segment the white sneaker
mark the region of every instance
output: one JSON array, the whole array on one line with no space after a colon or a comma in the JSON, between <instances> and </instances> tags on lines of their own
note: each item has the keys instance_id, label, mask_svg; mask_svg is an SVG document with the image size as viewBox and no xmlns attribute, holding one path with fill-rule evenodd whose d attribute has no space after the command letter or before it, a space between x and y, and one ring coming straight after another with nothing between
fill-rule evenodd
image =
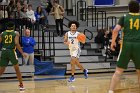
<instances>
[{"instance_id":1,"label":"white sneaker","mask_svg":"<svg viewBox=\"0 0 140 93\"><path fill-rule=\"evenodd\" d=\"M115 92L111 90L110 89L108 93L113 93Z\"/></svg>"},{"instance_id":2,"label":"white sneaker","mask_svg":"<svg viewBox=\"0 0 140 93\"><path fill-rule=\"evenodd\" d=\"M26 90L25 89L23 85L21 83L19 86L19 90L22 91Z\"/></svg>"}]
</instances>

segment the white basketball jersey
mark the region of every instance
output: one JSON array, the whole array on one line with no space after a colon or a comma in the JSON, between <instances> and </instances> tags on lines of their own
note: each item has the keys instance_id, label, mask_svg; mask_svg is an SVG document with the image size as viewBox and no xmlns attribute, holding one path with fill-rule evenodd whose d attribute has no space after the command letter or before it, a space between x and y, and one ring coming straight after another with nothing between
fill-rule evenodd
<instances>
[{"instance_id":1,"label":"white basketball jersey","mask_svg":"<svg viewBox=\"0 0 140 93\"><path fill-rule=\"evenodd\" d=\"M77 49L76 50L80 48L80 44L78 40L77 41L77 37L79 33L80 32L75 31L77 32L73 33L70 31L68 33L68 41L70 42L69 47L69 49L73 49L71 50L75 49L73 50Z\"/></svg>"}]
</instances>

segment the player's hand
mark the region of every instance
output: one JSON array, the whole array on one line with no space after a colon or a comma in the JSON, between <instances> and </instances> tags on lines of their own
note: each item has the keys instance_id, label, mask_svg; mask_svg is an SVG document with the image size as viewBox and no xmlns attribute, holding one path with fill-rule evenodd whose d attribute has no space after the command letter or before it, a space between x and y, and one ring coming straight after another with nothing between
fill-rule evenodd
<instances>
[{"instance_id":1,"label":"player's hand","mask_svg":"<svg viewBox=\"0 0 140 93\"><path fill-rule=\"evenodd\" d=\"M115 51L116 43L117 42L111 42L111 50L114 51Z\"/></svg>"},{"instance_id":2,"label":"player's hand","mask_svg":"<svg viewBox=\"0 0 140 93\"><path fill-rule=\"evenodd\" d=\"M64 42L64 44L69 45L71 43L68 41L66 42Z\"/></svg>"},{"instance_id":3,"label":"player's hand","mask_svg":"<svg viewBox=\"0 0 140 93\"><path fill-rule=\"evenodd\" d=\"M84 44L85 44L85 40L84 42L81 43Z\"/></svg>"},{"instance_id":4,"label":"player's hand","mask_svg":"<svg viewBox=\"0 0 140 93\"><path fill-rule=\"evenodd\" d=\"M86 41L79 41L83 44L85 44Z\"/></svg>"},{"instance_id":5,"label":"player's hand","mask_svg":"<svg viewBox=\"0 0 140 93\"><path fill-rule=\"evenodd\" d=\"M26 55L28 54L24 53L21 55L25 58L28 56Z\"/></svg>"}]
</instances>

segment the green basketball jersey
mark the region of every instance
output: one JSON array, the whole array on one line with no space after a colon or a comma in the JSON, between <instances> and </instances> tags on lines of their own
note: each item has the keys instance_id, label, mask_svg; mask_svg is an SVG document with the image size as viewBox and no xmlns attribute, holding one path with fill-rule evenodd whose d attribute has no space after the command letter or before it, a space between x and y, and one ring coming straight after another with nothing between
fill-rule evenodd
<instances>
[{"instance_id":1,"label":"green basketball jersey","mask_svg":"<svg viewBox=\"0 0 140 93\"><path fill-rule=\"evenodd\" d=\"M15 31L11 30L7 30L3 32L2 35L2 48L11 49L15 49L15 38L16 34Z\"/></svg>"},{"instance_id":2,"label":"green basketball jersey","mask_svg":"<svg viewBox=\"0 0 140 93\"><path fill-rule=\"evenodd\" d=\"M123 27L124 27L123 30L124 35L123 39L124 41L128 41L132 42L130 41L135 42L135 41L138 42L136 41L140 42L140 14L138 13L130 13L126 15L125 15L122 17L120 19L118 23L120 25Z\"/></svg>"}]
</instances>

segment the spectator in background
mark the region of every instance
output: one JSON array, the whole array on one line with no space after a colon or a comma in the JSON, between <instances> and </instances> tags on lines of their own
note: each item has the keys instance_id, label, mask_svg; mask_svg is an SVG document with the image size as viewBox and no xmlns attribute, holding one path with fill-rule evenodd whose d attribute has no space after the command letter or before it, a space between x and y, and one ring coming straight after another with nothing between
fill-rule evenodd
<instances>
[{"instance_id":1,"label":"spectator in background","mask_svg":"<svg viewBox=\"0 0 140 93\"><path fill-rule=\"evenodd\" d=\"M36 28L37 26L37 25L41 24L43 26L47 25L45 23L45 16L42 10L42 7L40 6L38 6L35 12L36 24Z\"/></svg>"},{"instance_id":2,"label":"spectator in background","mask_svg":"<svg viewBox=\"0 0 140 93\"><path fill-rule=\"evenodd\" d=\"M7 18L8 16L8 14L6 10L5 9L5 13L4 14L4 9L3 8L5 7L1 6L0 7L0 18Z\"/></svg>"},{"instance_id":3,"label":"spectator in background","mask_svg":"<svg viewBox=\"0 0 140 93\"><path fill-rule=\"evenodd\" d=\"M22 8L20 12L20 18L28 18L26 11L27 13L27 7L22 7Z\"/></svg>"},{"instance_id":4,"label":"spectator in background","mask_svg":"<svg viewBox=\"0 0 140 93\"><path fill-rule=\"evenodd\" d=\"M104 47L111 46L109 45L112 38L112 32L114 27L109 27L109 29L107 30L105 30L104 37L104 45L103 43Z\"/></svg>"},{"instance_id":5,"label":"spectator in background","mask_svg":"<svg viewBox=\"0 0 140 93\"><path fill-rule=\"evenodd\" d=\"M30 18L31 19L31 23L35 23L36 20L34 12L32 9L32 5L30 4L29 3L28 8L26 13L29 19Z\"/></svg>"},{"instance_id":6,"label":"spectator in background","mask_svg":"<svg viewBox=\"0 0 140 93\"><path fill-rule=\"evenodd\" d=\"M33 37L30 37L30 30L29 29L25 29L25 35L26 36L22 37L22 41L23 51L28 55L26 56L28 57L24 58L25 64L26 66L29 61L29 64L33 65L34 63L34 47L36 43Z\"/></svg>"},{"instance_id":7,"label":"spectator in background","mask_svg":"<svg viewBox=\"0 0 140 93\"><path fill-rule=\"evenodd\" d=\"M46 10L47 6L47 4L48 0L41 0L41 3L42 11L44 15L44 21L46 25L44 26L47 26L48 22L47 15L48 17L47 13L48 14Z\"/></svg>"},{"instance_id":8,"label":"spectator in background","mask_svg":"<svg viewBox=\"0 0 140 93\"><path fill-rule=\"evenodd\" d=\"M53 6L50 14L52 14L54 16L56 25L56 29L58 36L62 36L63 34L63 21L64 13L64 9L60 4L59 6L58 1L54 0L53 2ZM61 29L59 32L59 26L60 24L60 29Z\"/></svg>"},{"instance_id":9,"label":"spectator in background","mask_svg":"<svg viewBox=\"0 0 140 93\"><path fill-rule=\"evenodd\" d=\"M5 30L5 26L6 27L4 23L5 22L4 19L5 17L7 20L8 14L6 10L4 11L4 7L2 6L0 6L0 33ZM5 14L3 13L5 12Z\"/></svg>"},{"instance_id":10,"label":"spectator in background","mask_svg":"<svg viewBox=\"0 0 140 93\"><path fill-rule=\"evenodd\" d=\"M11 15L14 16L16 7L14 0L11 0L9 4L6 8L6 9L8 13L8 17L9 19Z\"/></svg>"},{"instance_id":11,"label":"spectator in background","mask_svg":"<svg viewBox=\"0 0 140 93\"><path fill-rule=\"evenodd\" d=\"M2 5L6 5L10 2L7 0L0 0L0 4Z\"/></svg>"},{"instance_id":12,"label":"spectator in background","mask_svg":"<svg viewBox=\"0 0 140 93\"><path fill-rule=\"evenodd\" d=\"M17 15L16 17L20 18L20 12L22 7L20 1L16 1L16 5Z\"/></svg>"},{"instance_id":13,"label":"spectator in background","mask_svg":"<svg viewBox=\"0 0 140 93\"><path fill-rule=\"evenodd\" d=\"M24 5L25 4L29 4L29 0L23 0Z\"/></svg>"},{"instance_id":14,"label":"spectator in background","mask_svg":"<svg viewBox=\"0 0 140 93\"><path fill-rule=\"evenodd\" d=\"M96 52L101 52L101 49L103 49L104 39L104 35L105 29L100 29L96 32L98 32L96 37L95 38L95 43L99 44L98 45L98 51Z\"/></svg>"},{"instance_id":15,"label":"spectator in background","mask_svg":"<svg viewBox=\"0 0 140 93\"><path fill-rule=\"evenodd\" d=\"M32 23L31 19L27 16L27 9L26 5L24 6L23 7L20 12L20 18L19 22L21 25L26 27L27 29L27 27L32 28Z\"/></svg>"},{"instance_id":16,"label":"spectator in background","mask_svg":"<svg viewBox=\"0 0 140 93\"><path fill-rule=\"evenodd\" d=\"M52 4L50 0L48 0L47 5L46 11L48 12L48 16L50 12L52 7Z\"/></svg>"},{"instance_id":17,"label":"spectator in background","mask_svg":"<svg viewBox=\"0 0 140 93\"><path fill-rule=\"evenodd\" d=\"M108 30L105 31L104 40L104 45L103 43L104 47L104 48L106 52L105 54L102 54L107 57L106 55L110 56L108 57L113 57L113 59L115 62L117 58L120 50L120 43L121 37L120 39L120 35L119 33L116 39L116 42L115 51L112 51L110 47L112 39L112 35L114 27L115 26L110 26ZM119 31L120 33L122 32L120 31Z\"/></svg>"}]
</instances>

